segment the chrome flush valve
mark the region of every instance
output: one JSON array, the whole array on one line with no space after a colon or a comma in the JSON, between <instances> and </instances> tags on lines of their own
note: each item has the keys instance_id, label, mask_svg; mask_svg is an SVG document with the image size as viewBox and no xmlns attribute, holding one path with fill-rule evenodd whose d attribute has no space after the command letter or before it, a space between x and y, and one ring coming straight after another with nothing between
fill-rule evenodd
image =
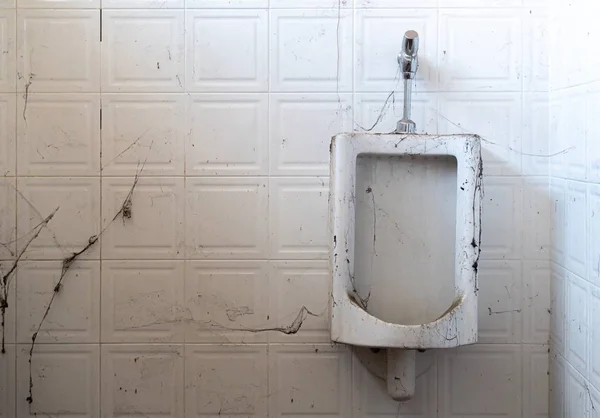
<instances>
[{"instance_id":1,"label":"chrome flush valve","mask_svg":"<svg viewBox=\"0 0 600 418\"><path fill-rule=\"evenodd\" d=\"M397 59L402 73L404 84L404 93L403 116L401 120L397 122L396 133L414 133L416 128L415 123L411 120L412 80L415 78L418 67L418 57L419 37L417 32L413 30L409 30L405 34L403 38L401 51L398 55Z\"/></svg>"},{"instance_id":2,"label":"chrome flush valve","mask_svg":"<svg viewBox=\"0 0 600 418\"><path fill-rule=\"evenodd\" d=\"M418 57L419 37L417 32L413 30L409 30L404 35L402 43L402 49L400 54L398 54L398 62L404 79L414 79L418 68Z\"/></svg>"}]
</instances>

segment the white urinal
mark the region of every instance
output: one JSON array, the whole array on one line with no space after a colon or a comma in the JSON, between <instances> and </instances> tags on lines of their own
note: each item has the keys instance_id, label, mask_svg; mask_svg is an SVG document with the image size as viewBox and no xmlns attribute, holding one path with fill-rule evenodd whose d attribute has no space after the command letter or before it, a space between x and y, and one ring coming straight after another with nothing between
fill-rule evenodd
<instances>
[{"instance_id":1,"label":"white urinal","mask_svg":"<svg viewBox=\"0 0 600 418\"><path fill-rule=\"evenodd\" d=\"M481 230L482 166L480 138L475 135L341 134L334 137L331 144L331 177L330 208L332 233L331 254L332 281L331 336L333 341L357 346L387 348L387 383L389 395L398 400L408 400L414 391L414 349L447 348L476 343L477 339L477 280Z\"/></svg>"}]
</instances>

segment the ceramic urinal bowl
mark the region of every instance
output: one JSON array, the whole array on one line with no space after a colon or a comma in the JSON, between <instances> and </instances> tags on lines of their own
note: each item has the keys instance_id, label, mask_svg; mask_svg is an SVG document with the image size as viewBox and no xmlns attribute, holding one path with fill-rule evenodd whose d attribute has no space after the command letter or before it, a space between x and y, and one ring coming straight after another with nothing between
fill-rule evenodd
<instances>
[{"instance_id":1,"label":"ceramic urinal bowl","mask_svg":"<svg viewBox=\"0 0 600 418\"><path fill-rule=\"evenodd\" d=\"M332 233L331 252L332 281L331 334L332 341L359 346L388 348L387 367L388 390L394 399L406 399L413 395L404 391L406 384L400 384L401 390L390 388L398 373L414 375L414 351L405 349L446 348L475 343L477 339L477 279L481 231L482 166L480 138L475 135L341 134L334 137L331 144L331 182L330 209Z\"/></svg>"}]
</instances>

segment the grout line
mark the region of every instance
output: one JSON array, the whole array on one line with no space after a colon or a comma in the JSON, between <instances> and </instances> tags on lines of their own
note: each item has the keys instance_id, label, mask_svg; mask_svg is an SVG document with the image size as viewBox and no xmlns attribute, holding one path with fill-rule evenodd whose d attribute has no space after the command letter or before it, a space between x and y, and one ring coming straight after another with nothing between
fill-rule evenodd
<instances>
[{"instance_id":1,"label":"grout line","mask_svg":"<svg viewBox=\"0 0 600 418\"><path fill-rule=\"evenodd\" d=\"M103 243L103 237L100 235L98 242L99 247L98 252L99 250L99 294L98 329L99 341L102 341L102 300L103 278L103 267L102 269L103 261L102 253ZM103 130L100 128L100 159L99 200L99 234L102 230L104 221L103 220L103 187L102 162ZM98 389L99 395L99 409L102 410L102 353L99 348L98 371L99 369L99 385ZM102 98L100 98L100 105L102 111Z\"/></svg>"},{"instance_id":2,"label":"grout line","mask_svg":"<svg viewBox=\"0 0 600 418\"><path fill-rule=\"evenodd\" d=\"M18 32L19 22L17 4L17 0L15 0L15 22L14 26L15 30L14 34L15 66L14 68L15 72L14 76L15 84L14 109L15 116L14 137L14 173L15 177L14 182L14 194L15 198L14 205L15 212L14 239L18 239L18 203L19 199L18 192L18 152L19 148L18 145L19 129L18 116L20 112L18 110L18 69L20 44L19 43L19 30ZM17 398L18 389L18 375L17 350L16 345L13 354L13 362L14 378L13 387L15 388L13 402L13 412L16 416L17 412L18 396ZM14 280L14 312L15 312L13 324L13 341L17 343L17 327L18 315L16 315L18 308L17 286L18 284L18 270L16 270ZM18 249L19 243L15 242L14 248Z\"/></svg>"},{"instance_id":3,"label":"grout line","mask_svg":"<svg viewBox=\"0 0 600 418\"><path fill-rule=\"evenodd\" d=\"M266 340L267 341L266 346L266 389L267 394L266 407L267 417L271 417L270 397L271 399L270 392L270 384L271 386L269 369L270 363L270 355L271 357L270 348L269 333L267 333Z\"/></svg>"},{"instance_id":4,"label":"grout line","mask_svg":"<svg viewBox=\"0 0 600 418\"><path fill-rule=\"evenodd\" d=\"M102 231L102 226L104 222L103 217L104 213L103 206L103 157L103 143L105 133L103 115L103 93L102 89L103 85L103 33L104 26L103 13L103 0L99 0L100 4L99 15L100 30L99 51L100 62L98 62L100 83L99 89L100 113L100 122L99 167L100 186L99 195L100 216L99 219L99 231ZM99 247L99 279L100 283L99 290L99 308L98 329L99 341L101 342L103 337L102 332L102 316L103 312L102 305L103 273L103 260L102 256L103 238L101 235L98 243ZM102 399L102 365L103 367L101 345L99 345L98 352L98 406L100 416L103 410Z\"/></svg>"},{"instance_id":5,"label":"grout line","mask_svg":"<svg viewBox=\"0 0 600 418\"><path fill-rule=\"evenodd\" d=\"M181 179L185 178L194 179L213 179L218 178L237 179L278 178L308 178L312 179L329 178L329 172L321 172L319 173L278 174L269 175L263 174L253 174L249 175L241 174L233 174L229 173L225 174L185 175L140 175L139 178L158 179ZM3 177L6 179L79 179L99 179L101 176L85 175L70 175L69 174L56 176L50 175L37 175L9 176ZM506 175L498 174L485 174L486 178L547 178L542 174L528 174L522 175L511 173ZM119 179L129 179L136 174L132 173L128 174L103 175L102 178L114 180ZM563 177L553 176L553 177L575 182L587 184L598 184L593 182L567 177ZM438 136L440 135L428 134L431 136ZM472 135L466 133L463 135Z\"/></svg>"},{"instance_id":6,"label":"grout line","mask_svg":"<svg viewBox=\"0 0 600 418\"><path fill-rule=\"evenodd\" d=\"M276 38L273 34L273 9L271 9L271 0L269 0L269 6L267 24L267 29L268 33L267 40L267 87L268 91L267 98L267 143L265 152L267 156L266 161L267 167L266 192L267 204L265 216L266 218L266 253L267 257L266 264L266 283L268 291L265 296L266 300L266 309L267 317L270 318L271 298L270 292L271 284L271 218L270 214L271 208L271 196L272 164L271 142L273 141L271 119L273 110L272 105L272 99L273 93L272 88L273 82L271 69L273 65L273 56L272 52L274 47L273 42L276 41L275 48L279 48L279 39L280 33L277 29ZM270 334L268 331L265 336L266 346L266 369L267 403L266 408L268 417L271 414L269 393L270 389L269 372L270 353L269 346L271 342Z\"/></svg>"},{"instance_id":7,"label":"grout line","mask_svg":"<svg viewBox=\"0 0 600 418\"><path fill-rule=\"evenodd\" d=\"M145 346L191 345L204 346L290 346L309 346L316 345L321 346L346 345L342 343L333 343L329 340L323 339L319 340L315 339L301 342L297 340L285 342L269 342L265 341L261 342L245 342L239 341L223 342L222 339L211 341L189 342L183 337L181 340L166 341L154 342L149 339L148 341L112 341L90 342L78 342L74 341L62 342L52 342L48 341L39 343L39 345L58 347L63 345L74 346ZM550 354L554 353L559 355L564 359L563 355L553 348L550 347L548 343L522 343L518 342L502 343L491 343L487 342L469 346L462 346L444 349L427 349L427 351L441 350L468 349L474 347L487 347L491 348L498 347L507 346L516 348L521 347L550 348ZM30 347L31 343L20 342L14 343L7 343L6 347ZM230 331L242 334L249 331L236 331Z\"/></svg>"},{"instance_id":8,"label":"grout line","mask_svg":"<svg viewBox=\"0 0 600 418\"><path fill-rule=\"evenodd\" d=\"M270 8L267 12L267 100L267 118L265 122L267 127L266 136L266 149L262 151L266 153L267 177L271 176L271 123L272 108L271 104L272 100L272 71L271 73L272 59L273 38L272 35L272 21L273 17Z\"/></svg>"},{"instance_id":9,"label":"grout line","mask_svg":"<svg viewBox=\"0 0 600 418\"><path fill-rule=\"evenodd\" d=\"M521 92L519 113L520 111L520 142L518 145L519 155L519 173L522 175L524 171L524 163L530 164L530 159L525 158L523 154L523 147L524 139L526 135L525 130L525 93L524 95L525 87L525 68L524 64L525 50L524 41L525 37L524 12L522 11L518 16L520 28L520 55L519 59ZM528 44L532 39L527 39Z\"/></svg>"},{"instance_id":10,"label":"grout line","mask_svg":"<svg viewBox=\"0 0 600 418\"><path fill-rule=\"evenodd\" d=\"M355 132L356 110L356 99L357 95L356 88L356 73L357 51L356 52L357 39L356 35L357 29L357 17L358 9L355 7L353 7L352 11L352 24L351 45L352 49L351 58L352 60L351 65L352 69L351 78L351 100L350 105L351 107L349 132ZM353 6L357 4L355 4L357 0L354 0ZM340 93L338 90L338 96Z\"/></svg>"},{"instance_id":11,"label":"grout line","mask_svg":"<svg viewBox=\"0 0 600 418\"><path fill-rule=\"evenodd\" d=\"M104 258L101 260L98 258L86 258L83 256L78 258L78 262L96 262L100 261L107 262L140 263L155 262L169 262L178 263L182 262L205 263L258 263L262 262L279 263L322 263L329 262L329 258L232 258L158 258L154 257L150 258ZM545 258L536 259L530 258L525 259L519 258L482 258L481 262L510 263L524 261L528 262L543 263L553 262L551 259ZM23 261L32 262L56 262L61 261L64 259L50 258L45 259L39 258L24 258ZM568 271L582 280L589 281L569 270ZM559 267L566 268L556 263ZM596 286L595 287L600 290L600 287ZM1 260L4 261L13 261L11 260Z\"/></svg>"},{"instance_id":12,"label":"grout line","mask_svg":"<svg viewBox=\"0 0 600 418\"><path fill-rule=\"evenodd\" d=\"M435 98L436 113L435 118L435 133L439 135L440 131L440 92L441 94L440 87L442 83L441 79L440 63L441 59L440 52L441 15L439 7L436 13L436 58L435 63L436 67L435 84L436 85Z\"/></svg>"},{"instance_id":13,"label":"grout line","mask_svg":"<svg viewBox=\"0 0 600 418\"><path fill-rule=\"evenodd\" d=\"M39 97L57 95L73 96L92 95L102 94L108 96L155 96L159 95L170 96L220 96L224 97L231 96L251 96L272 94L296 96L311 95L337 95L338 91L334 89L312 90L271 90L273 89L251 91L247 90L223 90L219 91L197 90L186 90L182 91L123 91L107 90L100 92L91 90L74 92L56 91L31 92L30 95L34 95ZM483 90L463 88L459 89L442 89L429 87L421 85L419 91L415 90L415 94L421 95L445 93L448 94L468 94L491 95L513 93L522 93L521 88L517 89L497 89ZM598 84L598 80L591 82L586 82L566 87L551 90L536 89L524 91L527 93L556 93L574 89L586 87L593 88L593 86ZM354 93L367 94L384 94L389 93L389 90L375 88L355 89L352 88L348 89L340 89L338 94L342 94L350 95ZM391 83L396 83L396 78L390 78L385 81ZM0 94L15 94L13 90L12 92L0 92ZM25 93L22 89L15 93ZM424 83L424 80L417 80L418 83Z\"/></svg>"},{"instance_id":14,"label":"grout line","mask_svg":"<svg viewBox=\"0 0 600 418\"><path fill-rule=\"evenodd\" d=\"M270 267L271 261L271 218L270 214L271 208L271 190L272 168L271 160L273 157L271 152L272 130L271 118L273 110L272 105L272 66L273 54L272 54L274 37L277 43L276 48L279 48L279 37L281 34L277 30L277 39L273 36L272 31L273 15L270 6L271 0L269 0L269 6L267 22L267 91L267 121L266 119L267 130L266 151L267 176L266 183L266 197L267 201L265 217L266 217L266 252L267 258L266 285L268 290L265 295L267 316L270 318L271 314L270 310L271 304L270 290L271 286L271 271ZM266 352L266 375L267 397L266 406L267 416L270 416L269 381L269 367L270 355L269 351L270 337L270 332L266 332L265 339L267 345Z\"/></svg>"}]
</instances>

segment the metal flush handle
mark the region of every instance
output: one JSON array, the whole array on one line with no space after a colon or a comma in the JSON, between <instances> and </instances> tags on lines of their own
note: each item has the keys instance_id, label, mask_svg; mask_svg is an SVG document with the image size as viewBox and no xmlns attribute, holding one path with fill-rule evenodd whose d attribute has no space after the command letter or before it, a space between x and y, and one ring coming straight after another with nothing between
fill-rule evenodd
<instances>
[{"instance_id":1,"label":"metal flush handle","mask_svg":"<svg viewBox=\"0 0 600 418\"><path fill-rule=\"evenodd\" d=\"M405 34L402 41L402 48L401 52L398 56L398 60L404 79L413 79L416 75L418 64L418 56L417 56L419 45L419 37L417 32L413 30L408 30Z\"/></svg>"}]
</instances>

